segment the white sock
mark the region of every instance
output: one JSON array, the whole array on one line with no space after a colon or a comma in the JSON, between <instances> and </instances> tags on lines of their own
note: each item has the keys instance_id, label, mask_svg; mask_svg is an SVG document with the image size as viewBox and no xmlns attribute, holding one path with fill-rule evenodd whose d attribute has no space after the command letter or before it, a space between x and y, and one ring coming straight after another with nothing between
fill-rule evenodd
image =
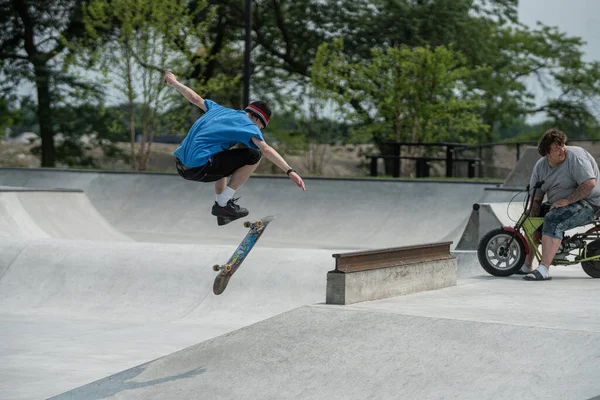
<instances>
[{"instance_id":1,"label":"white sock","mask_svg":"<svg viewBox=\"0 0 600 400\"><path fill-rule=\"evenodd\" d=\"M546 278L550 275L549 274L548 268L541 264L540 264L537 269L542 275L545 279Z\"/></svg>"},{"instance_id":2,"label":"white sock","mask_svg":"<svg viewBox=\"0 0 600 400\"><path fill-rule=\"evenodd\" d=\"M525 265L523 265L521 269L521 272L528 273L532 271Z\"/></svg>"},{"instance_id":3,"label":"white sock","mask_svg":"<svg viewBox=\"0 0 600 400\"><path fill-rule=\"evenodd\" d=\"M224 207L227 203L233 196L235 192L236 191L228 186L226 186L222 192L221 194L216 195L216 202L217 202L219 206Z\"/></svg>"}]
</instances>

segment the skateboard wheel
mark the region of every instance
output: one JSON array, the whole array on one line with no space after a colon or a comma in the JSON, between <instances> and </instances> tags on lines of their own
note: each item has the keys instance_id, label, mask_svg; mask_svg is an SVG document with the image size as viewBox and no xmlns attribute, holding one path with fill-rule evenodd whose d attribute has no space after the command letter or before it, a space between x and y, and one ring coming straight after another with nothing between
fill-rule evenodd
<instances>
[{"instance_id":1,"label":"skateboard wheel","mask_svg":"<svg viewBox=\"0 0 600 400\"><path fill-rule=\"evenodd\" d=\"M212 269L216 272L220 270L221 268L221 266L217 264L213 265Z\"/></svg>"},{"instance_id":2,"label":"skateboard wheel","mask_svg":"<svg viewBox=\"0 0 600 400\"><path fill-rule=\"evenodd\" d=\"M229 271L230 273L232 269L231 265L227 264L224 267L225 272L229 273Z\"/></svg>"},{"instance_id":3,"label":"skateboard wheel","mask_svg":"<svg viewBox=\"0 0 600 400\"><path fill-rule=\"evenodd\" d=\"M249 221L245 221L243 224L243 225L245 228L249 228L251 227L251 223Z\"/></svg>"},{"instance_id":4,"label":"skateboard wheel","mask_svg":"<svg viewBox=\"0 0 600 400\"><path fill-rule=\"evenodd\" d=\"M257 220L259 221L256 221L255 225L259 227L263 225L263 222L261 220Z\"/></svg>"}]
</instances>

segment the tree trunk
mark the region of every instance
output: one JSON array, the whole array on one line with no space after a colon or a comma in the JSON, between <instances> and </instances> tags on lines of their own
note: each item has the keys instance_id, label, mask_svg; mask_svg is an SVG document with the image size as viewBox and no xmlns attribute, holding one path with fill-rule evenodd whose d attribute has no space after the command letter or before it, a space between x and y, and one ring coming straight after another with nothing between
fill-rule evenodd
<instances>
[{"instance_id":1,"label":"tree trunk","mask_svg":"<svg viewBox=\"0 0 600 400\"><path fill-rule=\"evenodd\" d=\"M44 64L36 64L34 67L38 100L38 113L40 129L40 134L42 142L41 155L41 167L55 167L55 159L56 155L54 141L54 135L52 123L50 84L49 80L50 76L47 66Z\"/></svg>"},{"instance_id":2,"label":"tree trunk","mask_svg":"<svg viewBox=\"0 0 600 400\"><path fill-rule=\"evenodd\" d=\"M149 134L148 132L146 151L144 157L144 161L143 165L144 167L143 171L147 170L149 160L154 137L156 132L156 115L152 114L150 123L148 123L149 129Z\"/></svg>"},{"instance_id":3,"label":"tree trunk","mask_svg":"<svg viewBox=\"0 0 600 400\"><path fill-rule=\"evenodd\" d=\"M131 56L128 48L126 44L124 44L125 60L125 64L126 68L125 75L126 92L129 106L128 111L130 142L130 161L133 172L137 170L137 165L135 147L135 95L133 85L132 69Z\"/></svg>"},{"instance_id":4,"label":"tree trunk","mask_svg":"<svg viewBox=\"0 0 600 400\"><path fill-rule=\"evenodd\" d=\"M394 145L389 142L385 141L382 139L375 139L375 143L378 148L381 155L394 155L396 149ZM384 168L384 173L387 175L393 175L395 167L395 159L383 158Z\"/></svg>"},{"instance_id":5,"label":"tree trunk","mask_svg":"<svg viewBox=\"0 0 600 400\"><path fill-rule=\"evenodd\" d=\"M142 161L141 159L141 164L140 171L145 171L147 170L152 146L153 138L153 134L150 134L147 140L146 146L144 151Z\"/></svg>"},{"instance_id":6,"label":"tree trunk","mask_svg":"<svg viewBox=\"0 0 600 400\"><path fill-rule=\"evenodd\" d=\"M148 159L147 148L148 131L149 121L149 107L146 102L143 107L142 124L142 132L139 155L140 154L139 162L138 171L145 171L146 169L147 157Z\"/></svg>"},{"instance_id":7,"label":"tree trunk","mask_svg":"<svg viewBox=\"0 0 600 400\"><path fill-rule=\"evenodd\" d=\"M130 98L129 103L129 120L130 142L130 158L132 169L134 172L137 168L135 148L135 131L134 108L134 103Z\"/></svg>"}]
</instances>

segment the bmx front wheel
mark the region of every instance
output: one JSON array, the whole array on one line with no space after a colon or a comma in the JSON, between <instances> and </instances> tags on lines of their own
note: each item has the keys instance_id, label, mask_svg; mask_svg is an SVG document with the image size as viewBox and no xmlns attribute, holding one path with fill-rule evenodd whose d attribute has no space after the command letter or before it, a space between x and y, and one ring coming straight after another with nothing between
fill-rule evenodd
<instances>
[{"instance_id":1,"label":"bmx front wheel","mask_svg":"<svg viewBox=\"0 0 600 400\"><path fill-rule=\"evenodd\" d=\"M524 265L526 255L524 243L519 237L508 232L501 228L497 228L488 232L479 243L477 252L479 261L485 271L494 276L506 277L514 274Z\"/></svg>"}]
</instances>

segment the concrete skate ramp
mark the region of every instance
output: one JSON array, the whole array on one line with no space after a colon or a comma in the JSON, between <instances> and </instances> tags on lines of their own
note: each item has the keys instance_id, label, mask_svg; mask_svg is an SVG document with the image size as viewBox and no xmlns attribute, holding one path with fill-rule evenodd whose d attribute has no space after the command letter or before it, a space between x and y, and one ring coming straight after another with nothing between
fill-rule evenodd
<instances>
[{"instance_id":1,"label":"concrete skate ramp","mask_svg":"<svg viewBox=\"0 0 600 400\"><path fill-rule=\"evenodd\" d=\"M525 147L525 149L515 166L504 181L504 187L524 187L528 185L534 167L536 163L540 158L540 156L536 147Z\"/></svg>"},{"instance_id":2,"label":"concrete skate ramp","mask_svg":"<svg viewBox=\"0 0 600 400\"><path fill-rule=\"evenodd\" d=\"M513 226L520 216L524 208L526 197L526 184L521 188L485 188L482 196L478 202L472 205L471 212L460 237L455 246L454 250L476 250L480 239L489 231L504 225Z\"/></svg>"},{"instance_id":3,"label":"concrete skate ramp","mask_svg":"<svg viewBox=\"0 0 600 400\"><path fill-rule=\"evenodd\" d=\"M4 187L0 192L0 238L22 239L27 240L50 238L93 240L113 240L126 241L132 240L114 228L105 220L95 208L84 193L80 191L61 191L45 190L11 189Z\"/></svg>"},{"instance_id":4,"label":"concrete skate ramp","mask_svg":"<svg viewBox=\"0 0 600 400\"><path fill-rule=\"evenodd\" d=\"M108 375L232 331L303 305L323 302L325 298L326 275L332 266L331 250L255 248L230 282L226 291L218 297L211 292L215 275L210 266L227 261L235 247L230 245L208 246L172 244L45 239L37 241L0 240L0 338L0 399L39 399L58 394Z\"/></svg>"},{"instance_id":5,"label":"concrete skate ramp","mask_svg":"<svg viewBox=\"0 0 600 400\"><path fill-rule=\"evenodd\" d=\"M392 247L451 240L457 242L469 217L471 205L480 199L485 188L497 186L493 184L421 181L306 179L308 191L302 192L285 177L253 177L235 194L241 196L240 203L251 211L250 219L272 214L277 217L269 229L271 234L261 243L266 246L283 247L287 246L317 248L356 249ZM94 205L109 222L121 232L137 240L144 241L215 244L231 244L239 242L239 227L235 223L219 228L210 212L214 199L213 185L186 181L173 174L140 174L50 170L12 169L0 169L0 184L47 188L72 188L84 190Z\"/></svg>"},{"instance_id":6,"label":"concrete skate ramp","mask_svg":"<svg viewBox=\"0 0 600 400\"><path fill-rule=\"evenodd\" d=\"M501 187L494 187L485 188L484 193L477 203L473 205L473 208L460 238L455 246L455 250L476 250L480 239L491 230L504 225L513 226L523 211L527 192L526 191L534 166L540 157L536 147L526 147L521 157Z\"/></svg>"},{"instance_id":7,"label":"concrete skate ramp","mask_svg":"<svg viewBox=\"0 0 600 400\"><path fill-rule=\"evenodd\" d=\"M504 226L514 226L524 210L522 202L514 202L510 203L478 203L474 205L471 214L461 237L456 246L456 250L477 250L479 242L484 235L491 230L497 228Z\"/></svg>"},{"instance_id":8,"label":"concrete skate ramp","mask_svg":"<svg viewBox=\"0 0 600 400\"><path fill-rule=\"evenodd\" d=\"M324 301L326 274L332 265L331 252L323 250L301 250L255 248L222 296L212 295L212 284L216 275L210 267L227 259L235 248L231 246L200 246L169 244L161 246L145 243L134 243L48 240L23 244L18 254L1 261L0 269L5 271L0 281L0 311L19 310L27 313L78 316L92 318L117 320L168 321L226 315L237 321L245 315L264 317L304 304ZM16 241L10 241L7 248L4 240L0 245L3 253L14 252Z\"/></svg>"},{"instance_id":9,"label":"concrete skate ramp","mask_svg":"<svg viewBox=\"0 0 600 400\"><path fill-rule=\"evenodd\" d=\"M432 398L488 399L505 398L586 399L600 394L600 382L597 377L600 366L600 302L595 281L584 277L580 270L560 271L555 276L554 291L543 285L529 285L525 291L523 280L489 278L473 284L345 307L317 305L303 307L114 375L55 397L59 400L73 399L86 400L106 398L131 400L155 398L184 400L201 398L246 399L359 399ZM565 299L558 293L568 293L568 301L578 305L563 313Z\"/></svg>"},{"instance_id":10,"label":"concrete skate ramp","mask_svg":"<svg viewBox=\"0 0 600 400\"><path fill-rule=\"evenodd\" d=\"M473 253L461 253L458 273L463 279L457 287L352 307L329 307L321 304L325 299L326 273L334 267L331 254L346 249L391 247L459 238L474 203L480 201L488 184L361 180L307 179L308 192L303 193L287 179L252 177L238 193L255 218L274 213L276 218L221 297L212 295L213 272L209 266L226 261L246 231L237 223L218 228L209 210L214 198L212 186L189 182L170 174L130 174L43 170L0 169L0 185L81 189L106 223L138 241L66 240L58 235L41 238L0 239L0 399L41 399L61 393L67 399L133 398L193 399L202 398L423 398L445 396L467 398L532 398L531 393L549 398L585 398L599 393L595 371L599 371L597 285L579 270L562 275L557 270L551 283L526 287L521 279L498 280L485 275ZM531 338L549 338L543 345L531 345ZM535 380L524 379L523 371L534 371ZM569 380L568 393L560 380Z\"/></svg>"}]
</instances>

